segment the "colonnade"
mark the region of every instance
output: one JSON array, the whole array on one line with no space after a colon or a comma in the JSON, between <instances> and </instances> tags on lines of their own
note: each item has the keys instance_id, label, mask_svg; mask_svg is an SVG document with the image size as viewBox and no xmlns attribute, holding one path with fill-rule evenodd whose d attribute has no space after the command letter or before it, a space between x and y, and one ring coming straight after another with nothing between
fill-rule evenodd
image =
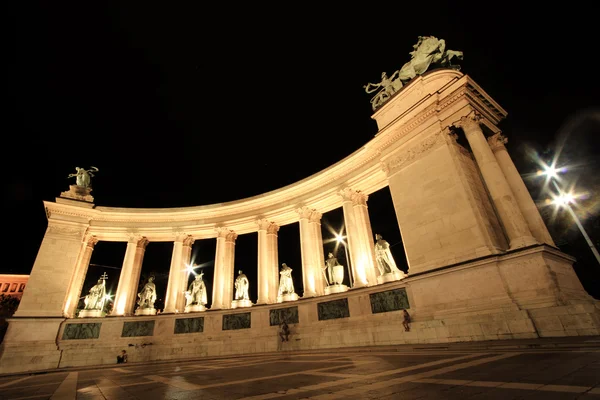
<instances>
[{"instance_id":1,"label":"colonnade","mask_svg":"<svg viewBox=\"0 0 600 400\"><path fill-rule=\"evenodd\" d=\"M373 235L367 205L368 196L360 191L346 188L338 192L341 199L346 230L346 238L352 270L352 287L362 287L377 284L377 277ZM300 233L301 263L304 292L302 297L324 296L327 283L322 270L325 258L321 226L322 213L306 205L296 208ZM258 237L258 297L256 304L276 304L279 284L278 237L279 227L276 222L261 218L255 220ZM235 268L235 244L238 234L227 227L217 227L216 232L216 242L211 309L227 309L232 307ZM129 237L115 296L112 315L125 316L133 314L145 251L150 240L146 237L133 235ZM164 313L182 312L185 307L185 292L187 288L192 246L196 239L192 235L177 233L174 237L169 276L165 298ZM80 253L65 308L65 315L74 316L79 297L84 295L82 289L94 246L99 242L95 235L86 235Z\"/></svg>"},{"instance_id":2,"label":"colonnade","mask_svg":"<svg viewBox=\"0 0 600 400\"><path fill-rule=\"evenodd\" d=\"M481 127L482 116L473 110L451 125L462 128L471 149L510 248L514 249L541 243L554 244L541 217L504 145L508 140L498 131L487 139ZM376 266L373 234L367 205L368 195L358 190L347 187L337 192L343 212L351 270L350 278L353 289L377 284L378 273ZM321 228L322 213L317 209L301 205L295 210L298 217L300 237L302 277L305 297L324 296L327 283L322 270L325 258ZM279 225L274 221L258 217L256 221L256 230L258 234L258 297L255 304L270 304L276 302L279 282L278 239ZM234 230L219 226L216 230L216 244L211 309L228 309L232 306L235 269L235 243L238 235ZM128 241L114 302L113 315L131 315L134 310L143 258L149 239L143 236L131 236ZM187 288L189 271L186 267L190 262L192 245L196 239L190 235L179 233L175 235L164 309L165 314L182 311L185 307L184 293ZM95 236L88 235L82 244L65 307L65 314L73 317L94 246L98 241Z\"/></svg>"}]
</instances>

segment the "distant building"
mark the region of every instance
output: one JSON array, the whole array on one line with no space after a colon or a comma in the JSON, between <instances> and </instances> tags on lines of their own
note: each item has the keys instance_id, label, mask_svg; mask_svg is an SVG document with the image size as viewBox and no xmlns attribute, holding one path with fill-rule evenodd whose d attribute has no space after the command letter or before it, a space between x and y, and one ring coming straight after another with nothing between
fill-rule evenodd
<instances>
[{"instance_id":1,"label":"distant building","mask_svg":"<svg viewBox=\"0 0 600 400\"><path fill-rule=\"evenodd\" d=\"M16 297L20 300L22 296L29 278L29 275L4 274L0 274L0 294L12 296Z\"/></svg>"}]
</instances>

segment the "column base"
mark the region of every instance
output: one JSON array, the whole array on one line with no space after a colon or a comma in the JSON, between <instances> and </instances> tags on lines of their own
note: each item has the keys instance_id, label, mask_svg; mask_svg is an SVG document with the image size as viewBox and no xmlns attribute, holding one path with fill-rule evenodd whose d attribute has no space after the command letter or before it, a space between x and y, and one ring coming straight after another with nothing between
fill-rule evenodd
<instances>
[{"instance_id":1,"label":"column base","mask_svg":"<svg viewBox=\"0 0 600 400\"><path fill-rule=\"evenodd\" d=\"M194 305L186 306L184 310L185 313L194 312L199 312L206 311L206 307L204 305L200 304L196 304Z\"/></svg>"},{"instance_id":2,"label":"column base","mask_svg":"<svg viewBox=\"0 0 600 400\"><path fill-rule=\"evenodd\" d=\"M156 309L154 308L146 308L142 309L138 308L137 310L136 308L135 314L136 316L141 315L156 315Z\"/></svg>"},{"instance_id":3,"label":"column base","mask_svg":"<svg viewBox=\"0 0 600 400\"><path fill-rule=\"evenodd\" d=\"M347 291L349 290L348 286L347 286L343 284L338 284L334 285L331 285L325 288L325 294L329 295L329 294L346 292Z\"/></svg>"},{"instance_id":4,"label":"column base","mask_svg":"<svg viewBox=\"0 0 600 400\"><path fill-rule=\"evenodd\" d=\"M231 308L235 309L236 308L241 308L250 307L254 304L249 300L233 300L232 303Z\"/></svg>"},{"instance_id":5,"label":"column base","mask_svg":"<svg viewBox=\"0 0 600 400\"><path fill-rule=\"evenodd\" d=\"M383 274L384 275L377 276L377 283L380 284L388 282L401 280L405 278L406 274L402 271L397 271L391 272Z\"/></svg>"},{"instance_id":6,"label":"column base","mask_svg":"<svg viewBox=\"0 0 600 400\"><path fill-rule=\"evenodd\" d=\"M297 301L299 298L297 294L295 293L287 293L289 294L284 294L277 297L277 302L280 303L290 301Z\"/></svg>"},{"instance_id":7,"label":"column base","mask_svg":"<svg viewBox=\"0 0 600 400\"><path fill-rule=\"evenodd\" d=\"M103 317L103 312L100 310L81 310L78 315L78 318L99 317Z\"/></svg>"}]
</instances>

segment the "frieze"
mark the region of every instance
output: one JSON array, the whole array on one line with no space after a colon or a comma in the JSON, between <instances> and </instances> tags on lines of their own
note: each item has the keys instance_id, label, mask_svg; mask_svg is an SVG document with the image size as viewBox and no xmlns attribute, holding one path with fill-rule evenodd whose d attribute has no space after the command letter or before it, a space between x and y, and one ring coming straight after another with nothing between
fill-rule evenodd
<instances>
[{"instance_id":1,"label":"frieze","mask_svg":"<svg viewBox=\"0 0 600 400\"><path fill-rule=\"evenodd\" d=\"M288 324L295 324L299 323L298 306L293 307L274 309L270 310L270 326L276 326L280 324L280 323L284 321Z\"/></svg>"},{"instance_id":2,"label":"frieze","mask_svg":"<svg viewBox=\"0 0 600 400\"><path fill-rule=\"evenodd\" d=\"M195 318L181 318L175 320L174 331L175 334L195 333L199 333L203 332L204 324L204 317L199 317Z\"/></svg>"},{"instance_id":3,"label":"frieze","mask_svg":"<svg viewBox=\"0 0 600 400\"><path fill-rule=\"evenodd\" d=\"M155 320L149 321L142 321L124 322L121 337L128 337L149 336L153 336L154 330Z\"/></svg>"},{"instance_id":4,"label":"frieze","mask_svg":"<svg viewBox=\"0 0 600 400\"><path fill-rule=\"evenodd\" d=\"M379 145L379 152L382 153L387 148L407 133L411 131L433 115L456 102L457 101L466 94L466 89L462 89L452 96L446 99L442 102L438 102L427 107L418 115L406 122L399 131L390 136L388 140Z\"/></svg>"},{"instance_id":5,"label":"frieze","mask_svg":"<svg viewBox=\"0 0 600 400\"><path fill-rule=\"evenodd\" d=\"M75 324L66 324L62 336L62 340L87 339L95 339L99 338L101 323L79 323Z\"/></svg>"},{"instance_id":6,"label":"frieze","mask_svg":"<svg viewBox=\"0 0 600 400\"><path fill-rule=\"evenodd\" d=\"M47 232L48 235L53 235L78 239L82 238L85 233L86 227L67 226L63 225L58 225L55 223L51 223L48 225Z\"/></svg>"},{"instance_id":7,"label":"frieze","mask_svg":"<svg viewBox=\"0 0 600 400\"><path fill-rule=\"evenodd\" d=\"M230 330L247 329L251 328L251 313L249 312L247 313L235 314L227 315L223 315L222 330Z\"/></svg>"},{"instance_id":8,"label":"frieze","mask_svg":"<svg viewBox=\"0 0 600 400\"><path fill-rule=\"evenodd\" d=\"M325 302L319 303L317 304L318 318L320 321L323 320L346 318L350 316L349 310L348 299L346 298Z\"/></svg>"},{"instance_id":9,"label":"frieze","mask_svg":"<svg viewBox=\"0 0 600 400\"><path fill-rule=\"evenodd\" d=\"M405 288L396 289L382 292L372 293L370 296L371 310L373 314L386 312L397 311L410 308L407 294Z\"/></svg>"},{"instance_id":10,"label":"frieze","mask_svg":"<svg viewBox=\"0 0 600 400\"><path fill-rule=\"evenodd\" d=\"M418 144L402 152L398 155L386 162L382 162L382 168L386 174L389 174L395 170L408 166L420 158L426 153L433 149L438 147L444 143L444 135L441 131L437 133L429 136Z\"/></svg>"}]
</instances>

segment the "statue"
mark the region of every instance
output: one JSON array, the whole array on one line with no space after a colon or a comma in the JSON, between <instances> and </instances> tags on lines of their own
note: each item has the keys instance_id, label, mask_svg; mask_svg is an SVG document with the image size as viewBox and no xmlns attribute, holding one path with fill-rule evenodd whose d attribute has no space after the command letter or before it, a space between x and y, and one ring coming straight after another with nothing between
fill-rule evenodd
<instances>
[{"instance_id":1,"label":"statue","mask_svg":"<svg viewBox=\"0 0 600 400\"><path fill-rule=\"evenodd\" d=\"M105 283L106 275L105 273L103 276L99 278L97 284L92 287L89 292L84 299L84 310L96 310L103 311L106 299L106 287Z\"/></svg>"},{"instance_id":2,"label":"statue","mask_svg":"<svg viewBox=\"0 0 600 400\"><path fill-rule=\"evenodd\" d=\"M375 253L377 265L381 275L385 274L400 271L397 267L393 257L391 253L389 244L385 239L384 241L380 234L376 234Z\"/></svg>"},{"instance_id":3,"label":"statue","mask_svg":"<svg viewBox=\"0 0 600 400\"><path fill-rule=\"evenodd\" d=\"M327 274L326 278L329 285L341 285L343 280L344 276L343 266L336 260L338 259L334 257L333 253L329 252L328 257L325 261L325 266L323 270L327 269Z\"/></svg>"},{"instance_id":4,"label":"statue","mask_svg":"<svg viewBox=\"0 0 600 400\"><path fill-rule=\"evenodd\" d=\"M378 88L382 88L371 100L372 107L374 111L378 106L382 104L386 101L398 90L402 87L402 83L400 80L396 79L400 71L398 70L392 74L392 76L388 78L386 72L382 72L381 76L381 80L378 84L369 83L363 87L367 93L371 93L375 92Z\"/></svg>"},{"instance_id":5,"label":"statue","mask_svg":"<svg viewBox=\"0 0 600 400\"><path fill-rule=\"evenodd\" d=\"M234 285L236 290L235 295L235 300L249 300L249 296L248 292L249 286L249 282L245 274L242 273L242 270L239 270L238 273L239 274L235 281Z\"/></svg>"},{"instance_id":6,"label":"statue","mask_svg":"<svg viewBox=\"0 0 600 400\"><path fill-rule=\"evenodd\" d=\"M153 309L157 297L156 294L156 288L154 282L154 276L150 276L147 283L144 286L141 291L138 295L139 299L138 299L137 303L140 309Z\"/></svg>"},{"instance_id":7,"label":"statue","mask_svg":"<svg viewBox=\"0 0 600 400\"><path fill-rule=\"evenodd\" d=\"M390 78L387 78L386 72L382 73L382 79L380 83L376 84L369 83L363 87L367 93L373 93L377 88L381 88L377 94L371 99L372 109L375 110L385 102L406 83L418 75L421 75L427 71L431 65L437 65L441 67L460 70L460 65L452 64L451 60L455 58L459 60L463 60L463 51L447 50L445 40L430 36L419 36L417 42L413 47L413 51L409 53L411 56L411 60L404 64L401 69L394 72Z\"/></svg>"},{"instance_id":8,"label":"statue","mask_svg":"<svg viewBox=\"0 0 600 400\"><path fill-rule=\"evenodd\" d=\"M76 177L76 185L82 187L87 188L91 188L91 177L94 177L94 172L99 172L98 168L92 166L89 170L85 170L84 168L76 167L76 173L69 175L67 178Z\"/></svg>"},{"instance_id":9,"label":"statue","mask_svg":"<svg viewBox=\"0 0 600 400\"><path fill-rule=\"evenodd\" d=\"M293 280L291 275L292 270L286 263L282 263L282 268L280 272L280 281L279 285L278 296L281 296L285 294L293 294L295 293Z\"/></svg>"},{"instance_id":10,"label":"statue","mask_svg":"<svg viewBox=\"0 0 600 400\"><path fill-rule=\"evenodd\" d=\"M191 283L186 294L186 307L196 304L201 305L207 304L207 296L206 287L202 277L204 273L202 271Z\"/></svg>"}]
</instances>

